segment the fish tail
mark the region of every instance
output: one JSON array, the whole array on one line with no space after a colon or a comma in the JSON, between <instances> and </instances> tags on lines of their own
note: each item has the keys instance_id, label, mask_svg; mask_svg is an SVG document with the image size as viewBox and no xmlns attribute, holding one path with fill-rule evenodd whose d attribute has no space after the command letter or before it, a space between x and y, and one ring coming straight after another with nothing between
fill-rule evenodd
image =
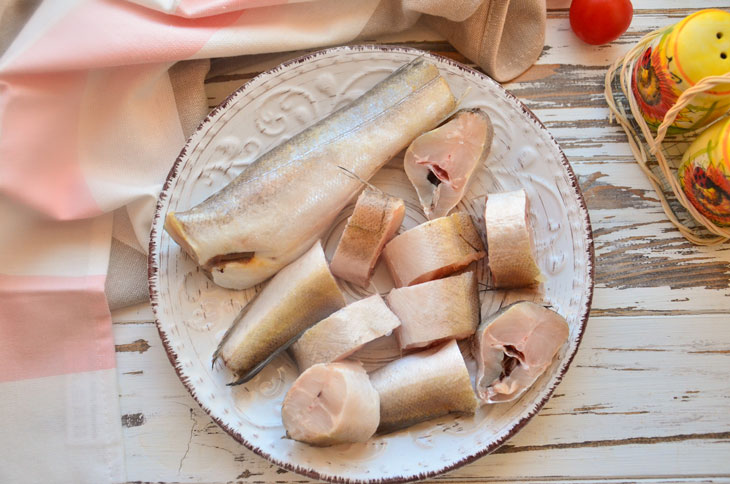
<instances>
[{"instance_id":1,"label":"fish tail","mask_svg":"<svg viewBox=\"0 0 730 484\"><path fill-rule=\"evenodd\" d=\"M235 328L250 308L252 306L253 300L248 302L240 311L226 332L221 339L212 356L212 368L214 367L215 363L220 356L222 349L224 345L227 341Z\"/></svg>"},{"instance_id":2,"label":"fish tail","mask_svg":"<svg viewBox=\"0 0 730 484\"><path fill-rule=\"evenodd\" d=\"M212 356L211 365L211 369L214 369L215 365L216 362L220 354L220 350L222 346L222 344L219 344Z\"/></svg>"}]
</instances>

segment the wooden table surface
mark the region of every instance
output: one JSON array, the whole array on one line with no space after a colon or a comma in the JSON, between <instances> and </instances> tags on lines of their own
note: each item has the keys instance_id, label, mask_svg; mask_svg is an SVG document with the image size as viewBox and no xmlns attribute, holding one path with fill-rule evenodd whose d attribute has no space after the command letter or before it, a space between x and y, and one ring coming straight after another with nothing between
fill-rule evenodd
<instances>
[{"instance_id":1,"label":"wooden table surface","mask_svg":"<svg viewBox=\"0 0 730 484\"><path fill-rule=\"evenodd\" d=\"M605 68L648 31L676 22L696 9L710 7L730 8L730 1L634 0L634 18L628 33L612 44L595 48L581 43L570 31L567 8L571 0L548 1L547 42L538 63L516 80L505 85L540 118L562 146L580 180L593 224L596 253L596 283L591 314L583 341L574 362L550 401L529 424L495 453L433 480L451 482L525 481L656 482L730 482L730 243L711 248L694 247L668 222L647 180L634 162L622 130L609 122L603 94ZM165 354L148 304L113 313L128 480L133 481L199 482L309 482L306 478L276 467L233 440L202 411L177 378ZM211 107L256 74L302 52L215 60L206 85ZM405 34L377 39L380 43L405 44L468 62L436 34L417 28Z\"/></svg>"}]
</instances>

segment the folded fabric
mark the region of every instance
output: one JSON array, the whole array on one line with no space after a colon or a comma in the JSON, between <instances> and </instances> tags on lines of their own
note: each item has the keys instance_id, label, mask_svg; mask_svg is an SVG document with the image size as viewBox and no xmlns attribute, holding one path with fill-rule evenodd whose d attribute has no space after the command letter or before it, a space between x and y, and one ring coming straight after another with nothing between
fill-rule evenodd
<instances>
[{"instance_id":1,"label":"folded fabric","mask_svg":"<svg viewBox=\"0 0 730 484\"><path fill-rule=\"evenodd\" d=\"M1 482L119 482L125 479L109 304L114 308L146 299L146 247L156 199L170 167L187 138L207 112L203 83L211 57L299 50L346 43L408 28L421 19L440 32L496 80L507 80L528 68L541 53L545 22L545 0L315 0L295 3L277 0L52 0L4 2L0 7L0 157L0 214L5 225L0 233L0 407L4 415L0 448L6 460L0 471Z\"/></svg>"}]
</instances>

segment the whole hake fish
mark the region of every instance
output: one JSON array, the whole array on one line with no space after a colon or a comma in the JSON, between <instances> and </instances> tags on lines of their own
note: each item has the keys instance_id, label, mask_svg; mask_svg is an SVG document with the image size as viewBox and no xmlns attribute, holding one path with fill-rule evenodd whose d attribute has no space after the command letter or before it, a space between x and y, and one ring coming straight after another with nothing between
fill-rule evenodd
<instances>
[{"instance_id":1,"label":"whole hake fish","mask_svg":"<svg viewBox=\"0 0 730 484\"><path fill-rule=\"evenodd\" d=\"M166 214L165 230L221 286L232 288L248 288L268 278L301 254L330 227L335 217L363 186L356 178L368 180L389 160L423 132L433 128L455 108L455 97L436 66L421 57L403 66L354 101L261 156L224 188L190 210Z\"/></svg>"}]
</instances>

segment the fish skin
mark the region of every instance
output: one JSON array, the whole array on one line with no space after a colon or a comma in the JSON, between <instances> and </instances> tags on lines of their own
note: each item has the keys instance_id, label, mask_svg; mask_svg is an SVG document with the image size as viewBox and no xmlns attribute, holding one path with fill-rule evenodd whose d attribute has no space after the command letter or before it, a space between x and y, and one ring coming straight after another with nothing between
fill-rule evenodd
<instances>
[{"instance_id":1,"label":"fish skin","mask_svg":"<svg viewBox=\"0 0 730 484\"><path fill-rule=\"evenodd\" d=\"M533 302L521 301L505 307L480 324L473 341L473 353L477 360L478 367L476 381L476 388L479 399L486 403L496 403L512 401L522 395L550 365L561 346L567 341L569 334L568 324L560 314ZM514 367L507 375L503 369L507 358Z\"/></svg>"},{"instance_id":2,"label":"fish skin","mask_svg":"<svg viewBox=\"0 0 730 484\"><path fill-rule=\"evenodd\" d=\"M334 313L307 330L291 348L291 352L299 367L300 372L318 363L326 363L346 358L367 343L390 333L402 323L387 306L380 295L376 294L367 298L355 302Z\"/></svg>"},{"instance_id":3,"label":"fish skin","mask_svg":"<svg viewBox=\"0 0 730 484\"><path fill-rule=\"evenodd\" d=\"M477 168L485 162L490 152L493 138L493 126L487 113L480 108L461 109L442 125L416 138L407 149L404 159L404 170L416 190L424 212L429 220L444 216L459 203L467 189L472 175ZM436 176L438 185L429 180Z\"/></svg>"},{"instance_id":4,"label":"fish skin","mask_svg":"<svg viewBox=\"0 0 730 484\"><path fill-rule=\"evenodd\" d=\"M396 333L401 350L423 347L448 339L463 339L473 335L480 321L480 308L477 281L474 271L467 271L462 274L401 288L393 289L386 297L388 305L402 322Z\"/></svg>"},{"instance_id":5,"label":"fish skin","mask_svg":"<svg viewBox=\"0 0 730 484\"><path fill-rule=\"evenodd\" d=\"M482 259L486 254L483 242L476 229L470 216L464 212L457 212L448 216L429 221L398 235L387 244L383 252L383 257L397 287L408 286L425 282L452 274L464 268L473 262Z\"/></svg>"},{"instance_id":6,"label":"fish skin","mask_svg":"<svg viewBox=\"0 0 730 484\"><path fill-rule=\"evenodd\" d=\"M228 185L195 207L183 212L168 212L164 227L174 240L200 265L213 274L213 279L230 288L247 288L263 281L300 255L329 228L337 214L361 188L361 182L347 175L339 166L365 181L421 133L435 126L455 108L455 99L447 83L434 65L421 57L402 67L359 98L261 156ZM227 277L215 277L215 271L232 274ZM240 261L220 261L227 255Z\"/></svg>"},{"instance_id":7,"label":"fish skin","mask_svg":"<svg viewBox=\"0 0 730 484\"><path fill-rule=\"evenodd\" d=\"M247 306L242 309L242 317L236 320L223 338L213 358L220 356L230 369L243 375L266 359L271 354L307 328L345 306L345 299L330 271L319 240L302 256L280 271Z\"/></svg>"},{"instance_id":8,"label":"fish skin","mask_svg":"<svg viewBox=\"0 0 730 484\"><path fill-rule=\"evenodd\" d=\"M333 256L330 268L336 276L365 288L369 286L375 266L386 243L391 240L401 226L405 213L405 205L402 199L390 196L381 191L366 187L358 198L353 213L349 219Z\"/></svg>"},{"instance_id":9,"label":"fish skin","mask_svg":"<svg viewBox=\"0 0 730 484\"><path fill-rule=\"evenodd\" d=\"M375 433L379 422L379 396L373 387L366 372L358 362L335 362L314 365L300 375L285 396L282 407L282 420L288 436L293 439L317 446L326 446L335 444L365 442Z\"/></svg>"},{"instance_id":10,"label":"fish skin","mask_svg":"<svg viewBox=\"0 0 730 484\"><path fill-rule=\"evenodd\" d=\"M373 386L380 395L380 419L379 432L386 433L450 413L474 414L478 404L463 357L454 339L441 346L409 355L394 361L373 372L370 377Z\"/></svg>"},{"instance_id":11,"label":"fish skin","mask_svg":"<svg viewBox=\"0 0 730 484\"><path fill-rule=\"evenodd\" d=\"M492 278L492 285L496 288L516 288L540 284L544 279L535 259L535 252L532 229L529 224L529 203L525 190L521 189L514 191L488 195L485 207L485 219L488 253L488 263Z\"/></svg>"}]
</instances>

